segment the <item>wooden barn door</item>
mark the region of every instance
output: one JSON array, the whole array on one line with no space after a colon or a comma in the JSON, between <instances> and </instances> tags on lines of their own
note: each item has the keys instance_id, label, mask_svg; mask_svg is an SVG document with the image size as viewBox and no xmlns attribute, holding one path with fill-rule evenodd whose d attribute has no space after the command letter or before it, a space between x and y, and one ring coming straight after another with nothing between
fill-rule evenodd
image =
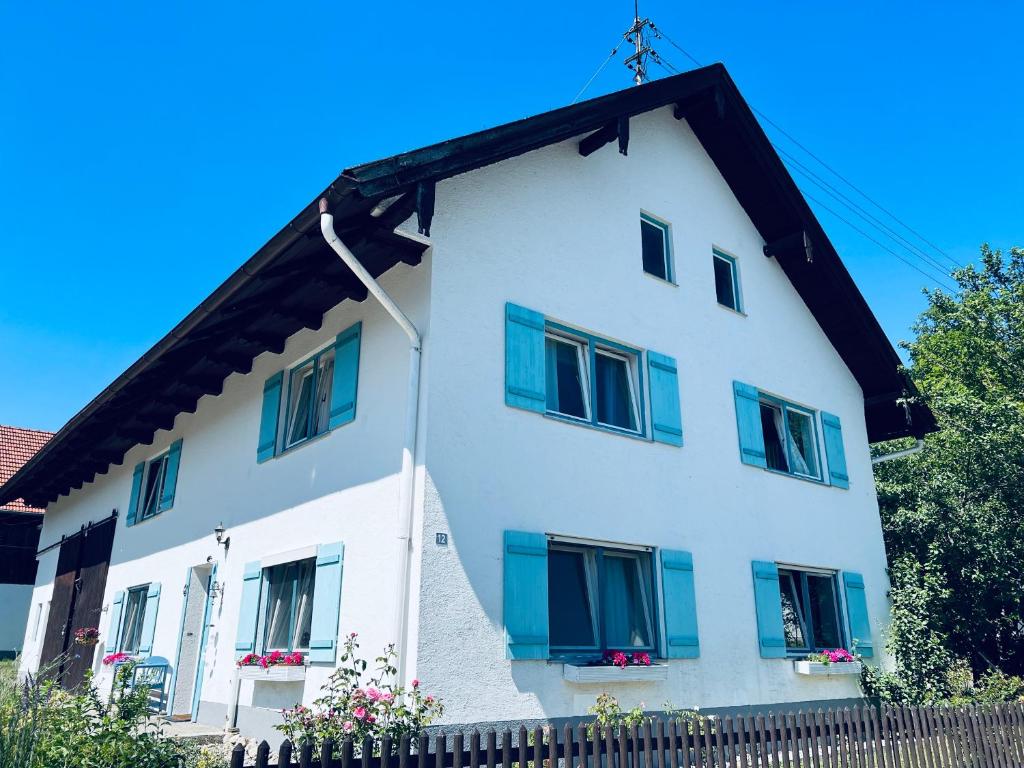
<instances>
[{"instance_id":1,"label":"wooden barn door","mask_svg":"<svg viewBox=\"0 0 1024 768\"><path fill-rule=\"evenodd\" d=\"M79 685L93 662L95 647L78 645L74 642L74 630L85 627L99 627L106 579L115 528L115 518L111 517L68 538L61 544L49 614L41 652L40 672L50 679L59 679L65 688L73 688Z\"/></svg>"},{"instance_id":2,"label":"wooden barn door","mask_svg":"<svg viewBox=\"0 0 1024 768\"><path fill-rule=\"evenodd\" d=\"M85 646L74 643L74 632L80 628L93 627L106 631L101 625L103 598L112 547L115 525L112 519L86 530L82 546L78 580L77 595L70 620L69 651L63 677L63 685L67 688L75 688L83 681L85 672L93 667L94 654L99 646Z\"/></svg>"},{"instance_id":3,"label":"wooden barn door","mask_svg":"<svg viewBox=\"0 0 1024 768\"><path fill-rule=\"evenodd\" d=\"M66 647L66 640L77 587L78 567L83 540L81 536L75 535L65 540L60 547L49 613L42 646L39 672L49 678L57 677L60 673L59 667Z\"/></svg>"}]
</instances>

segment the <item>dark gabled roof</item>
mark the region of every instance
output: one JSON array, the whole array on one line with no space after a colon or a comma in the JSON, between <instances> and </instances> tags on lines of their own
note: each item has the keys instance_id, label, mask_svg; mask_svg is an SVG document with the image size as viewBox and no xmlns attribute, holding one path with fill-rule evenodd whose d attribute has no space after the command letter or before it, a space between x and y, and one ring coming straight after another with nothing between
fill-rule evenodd
<instances>
[{"instance_id":1,"label":"dark gabled roof","mask_svg":"<svg viewBox=\"0 0 1024 768\"><path fill-rule=\"evenodd\" d=\"M341 236L376 277L397 263L418 264L426 245L391 231L412 213L425 185L593 131L613 137L621 119L669 105L689 124L765 241L791 243L774 255L864 391L869 440L876 441L933 431L937 426L928 408L917 401L905 406L896 401L916 392L901 368L900 360L831 244L724 67L717 64L346 170L196 309L65 425L53 440L0 489L0 503L20 496L40 506L108 471L133 445L150 443L156 430L172 428L177 413L195 411L200 396L220 393L228 374L250 372L254 358L263 351L281 352L287 337L304 328L319 328L325 311L345 299L364 300L366 291L323 241L319 233L317 199L327 196ZM398 197L381 216L370 214L382 201ZM807 262L802 234L808 235L815 257Z\"/></svg>"}]
</instances>

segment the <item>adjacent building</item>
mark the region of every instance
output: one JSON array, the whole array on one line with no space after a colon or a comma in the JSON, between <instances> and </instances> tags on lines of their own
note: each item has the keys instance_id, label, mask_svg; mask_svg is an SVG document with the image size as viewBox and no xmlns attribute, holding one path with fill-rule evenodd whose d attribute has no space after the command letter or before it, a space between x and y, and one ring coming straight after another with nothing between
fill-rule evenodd
<instances>
[{"instance_id":1,"label":"adjacent building","mask_svg":"<svg viewBox=\"0 0 1024 768\"><path fill-rule=\"evenodd\" d=\"M102 642L64 665L68 685L90 668L110 679L99 657L113 651L168 659L168 714L266 735L280 708L316 699L345 635L356 631L368 655L396 642L403 679L417 678L445 703L449 724L582 715L603 689L627 703L708 708L802 703L858 696L856 678L800 675L793 662L815 649L854 645L868 661L883 663L889 585L868 444L935 429L886 336L724 68L718 64L347 170L174 329L87 406L0 490L47 507L32 604L50 604L45 633L25 632L25 668L47 663L65 646L55 627L97 626ZM279 682L238 678L237 658L273 649L302 652L307 664ZM649 654L651 667L599 668L591 663L614 651Z\"/></svg>"},{"instance_id":2,"label":"adjacent building","mask_svg":"<svg viewBox=\"0 0 1024 768\"><path fill-rule=\"evenodd\" d=\"M28 505L21 497L0 503L0 659L14 659L21 651L26 634L37 639L44 607L41 603L32 606L31 602L36 575L36 553L44 509ZM0 484L6 483L51 437L54 433L5 425L0 425Z\"/></svg>"}]
</instances>

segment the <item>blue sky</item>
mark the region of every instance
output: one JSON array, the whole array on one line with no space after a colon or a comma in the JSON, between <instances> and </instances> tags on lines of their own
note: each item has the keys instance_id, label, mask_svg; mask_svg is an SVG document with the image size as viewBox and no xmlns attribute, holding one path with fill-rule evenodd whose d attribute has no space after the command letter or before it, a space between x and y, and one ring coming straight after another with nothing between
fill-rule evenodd
<instances>
[{"instance_id":1,"label":"blue sky","mask_svg":"<svg viewBox=\"0 0 1024 768\"><path fill-rule=\"evenodd\" d=\"M632 18L629 1L485 4L454 0L444 3L7 3L0 11L0 283L0 423L57 429L167 331L345 167L567 104L596 69ZM701 62L724 61L747 100L856 184L960 262L975 258L979 244L1023 245L1024 91L1018 33L1024 25L1024 4L754 2L685 3L648 0L640 9ZM920 288L934 284L823 210L820 219L892 340L903 339L924 303ZM621 51L587 90L587 98L629 85ZM676 68L690 68L684 55L663 40L657 47ZM769 126L769 135L807 164L811 162ZM906 256L901 248L874 231L872 236ZM828 203L853 222L856 215Z\"/></svg>"}]
</instances>

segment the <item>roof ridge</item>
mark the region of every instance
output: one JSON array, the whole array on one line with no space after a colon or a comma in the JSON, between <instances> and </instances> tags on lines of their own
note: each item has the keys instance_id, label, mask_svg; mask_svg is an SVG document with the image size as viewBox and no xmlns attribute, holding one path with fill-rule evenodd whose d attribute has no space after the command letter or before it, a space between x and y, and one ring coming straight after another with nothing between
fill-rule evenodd
<instances>
[{"instance_id":1,"label":"roof ridge","mask_svg":"<svg viewBox=\"0 0 1024 768\"><path fill-rule=\"evenodd\" d=\"M50 435L56 434L56 431L46 430L28 427L22 427L14 425L0 424L0 429L12 429L25 432L33 432Z\"/></svg>"}]
</instances>

